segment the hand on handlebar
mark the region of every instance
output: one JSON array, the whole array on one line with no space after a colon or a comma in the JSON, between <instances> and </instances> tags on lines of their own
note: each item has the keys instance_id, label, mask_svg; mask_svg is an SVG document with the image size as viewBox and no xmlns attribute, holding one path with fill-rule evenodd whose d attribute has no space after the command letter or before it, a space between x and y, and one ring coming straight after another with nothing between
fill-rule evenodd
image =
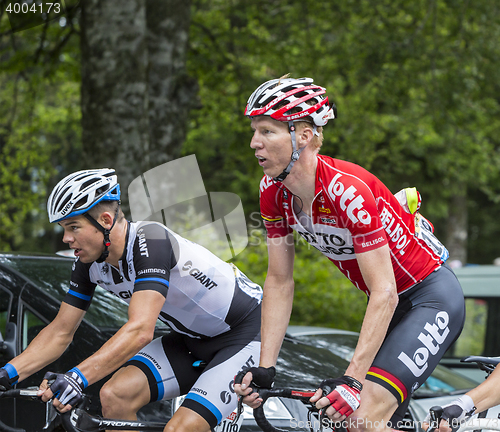
<instances>
[{"instance_id":1,"label":"hand on handlebar","mask_svg":"<svg viewBox=\"0 0 500 432\"><path fill-rule=\"evenodd\" d=\"M434 407L430 409L439 412L440 421L438 430L441 432L454 432L461 426L462 422L472 415L476 409L473 400L468 395L464 395L451 403L443 406L444 407ZM429 412L423 422L423 430L429 430L429 426L431 423L431 415Z\"/></svg>"},{"instance_id":2,"label":"hand on handlebar","mask_svg":"<svg viewBox=\"0 0 500 432\"><path fill-rule=\"evenodd\" d=\"M243 402L252 408L257 408L262 402L262 400L257 392L253 392L254 388L272 388L274 384L274 380L276 373L275 367L263 368L265 367L251 367L253 368L246 369L238 373L235 377L235 391L238 395L243 397Z\"/></svg>"},{"instance_id":3,"label":"hand on handlebar","mask_svg":"<svg viewBox=\"0 0 500 432\"><path fill-rule=\"evenodd\" d=\"M317 409L324 409L327 416L334 421L341 421L350 416L360 405L360 395L362 388L362 384L354 378L347 376L334 379L327 379L322 382L315 394L311 399L311 402L316 402Z\"/></svg>"},{"instance_id":4,"label":"hand on handlebar","mask_svg":"<svg viewBox=\"0 0 500 432\"><path fill-rule=\"evenodd\" d=\"M41 397L42 401L46 402L53 398L54 398L53 405L60 413L64 413L70 410L82 400L82 393L86 386L86 382L85 378L78 369L75 368L64 374L58 374L50 372L46 373L39 389L38 396ZM52 383L49 385L49 380Z\"/></svg>"}]
</instances>

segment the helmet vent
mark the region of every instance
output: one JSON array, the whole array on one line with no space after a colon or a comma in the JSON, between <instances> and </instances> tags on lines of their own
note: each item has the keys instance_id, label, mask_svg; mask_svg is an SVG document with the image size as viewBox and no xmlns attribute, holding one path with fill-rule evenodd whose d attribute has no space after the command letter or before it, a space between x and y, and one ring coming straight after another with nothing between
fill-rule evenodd
<instances>
[{"instance_id":1,"label":"helmet vent","mask_svg":"<svg viewBox=\"0 0 500 432\"><path fill-rule=\"evenodd\" d=\"M58 209L57 207L57 212L61 212L62 210L70 200L71 196L69 195L67 195L59 204Z\"/></svg>"}]
</instances>

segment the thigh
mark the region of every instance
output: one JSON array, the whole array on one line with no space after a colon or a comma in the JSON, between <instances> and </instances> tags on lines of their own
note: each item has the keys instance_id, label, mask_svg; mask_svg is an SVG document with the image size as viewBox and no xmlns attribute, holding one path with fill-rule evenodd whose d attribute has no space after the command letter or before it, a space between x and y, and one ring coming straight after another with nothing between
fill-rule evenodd
<instances>
[{"instance_id":1,"label":"thigh","mask_svg":"<svg viewBox=\"0 0 500 432\"><path fill-rule=\"evenodd\" d=\"M188 393L182 405L183 407L191 409L206 419L211 428L215 427L218 423L229 415L237 406L237 396L234 390L234 377L241 370L249 366L258 366L260 353L260 340L253 340L243 347L239 345L229 346L218 351Z\"/></svg>"},{"instance_id":2,"label":"thigh","mask_svg":"<svg viewBox=\"0 0 500 432\"><path fill-rule=\"evenodd\" d=\"M390 330L367 375L367 379L380 385L390 391L401 405L430 375L447 349L459 335L462 329L465 317L465 308L462 289L451 269L444 267L430 275L408 293L401 296L400 303L396 312L397 320L391 324Z\"/></svg>"},{"instance_id":3,"label":"thigh","mask_svg":"<svg viewBox=\"0 0 500 432\"><path fill-rule=\"evenodd\" d=\"M141 370L147 379L150 392L150 402L165 399L171 399L186 393L200 376L201 370L193 365L197 359L190 351L187 347L182 336L174 332L154 340L128 361L126 365L132 365Z\"/></svg>"}]
</instances>

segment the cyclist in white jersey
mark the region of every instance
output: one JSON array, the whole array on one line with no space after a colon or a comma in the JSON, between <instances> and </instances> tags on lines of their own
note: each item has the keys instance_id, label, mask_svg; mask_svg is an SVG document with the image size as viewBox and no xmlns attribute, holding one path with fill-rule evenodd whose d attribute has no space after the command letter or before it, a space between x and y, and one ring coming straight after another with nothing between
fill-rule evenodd
<instances>
[{"instance_id":1,"label":"cyclist in white jersey","mask_svg":"<svg viewBox=\"0 0 500 432\"><path fill-rule=\"evenodd\" d=\"M50 195L47 206L50 221L59 223L64 231L63 241L73 249L76 257L73 267L69 290L54 321L41 331L24 352L0 369L0 385L7 388L45 367L64 353L90 304L97 284L129 304L129 320L97 352L66 373L52 374L53 383L48 389L46 379L42 382L39 393L45 402L55 395L53 404L62 413L78 403L85 388L114 372L114 376L103 386L100 395L104 417L134 420L139 409L150 402L187 394L183 403L165 427L165 431L194 431L205 432L213 428L233 411L238 401L233 388L234 376L245 367L258 365L260 352L260 309L262 290L234 266L221 260L206 249L181 237L162 225L154 222L128 222L120 208L120 189L114 169L77 171L60 181ZM163 337L153 340L155 325L158 318L169 325L173 331ZM198 360L207 365L203 368L191 367Z\"/></svg>"},{"instance_id":2,"label":"cyclist in white jersey","mask_svg":"<svg viewBox=\"0 0 500 432\"><path fill-rule=\"evenodd\" d=\"M470 416L484 411L500 404L500 391L498 390L500 386L500 367L496 367L488 378L476 387L447 405L442 406L443 413L439 428L439 432L450 432L453 430L457 430L461 423ZM427 415L424 424L424 429L427 431L431 415Z\"/></svg>"}]
</instances>

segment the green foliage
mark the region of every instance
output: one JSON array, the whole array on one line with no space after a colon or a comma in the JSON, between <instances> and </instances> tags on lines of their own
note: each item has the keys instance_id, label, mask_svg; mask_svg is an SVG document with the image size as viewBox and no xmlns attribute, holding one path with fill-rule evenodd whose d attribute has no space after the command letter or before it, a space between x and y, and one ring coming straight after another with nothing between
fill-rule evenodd
<instances>
[{"instance_id":1,"label":"green foliage","mask_svg":"<svg viewBox=\"0 0 500 432\"><path fill-rule=\"evenodd\" d=\"M323 326L356 331L360 330L366 306L366 295L358 290L354 286L337 268L334 264L300 238L296 238L296 253L294 267L295 290L291 324ZM267 270L267 250L265 234L261 229L251 229L250 234L249 246L233 261L238 268L251 277L253 281L263 286Z\"/></svg>"},{"instance_id":2,"label":"green foliage","mask_svg":"<svg viewBox=\"0 0 500 432\"><path fill-rule=\"evenodd\" d=\"M73 45L65 46L73 32L72 28L64 28L56 21L14 34L8 32L10 25L5 13L0 20L0 54L2 58L0 70L0 250L28 250L51 251L51 245L47 242L46 232L53 232L48 222L45 207L47 196L55 176L59 177L59 171L67 172L77 165L80 149L80 94L78 49Z\"/></svg>"},{"instance_id":3,"label":"green foliage","mask_svg":"<svg viewBox=\"0 0 500 432\"><path fill-rule=\"evenodd\" d=\"M197 0L194 4L191 33L190 73L200 79L200 109L194 112L184 153L196 153L204 168L204 178L210 178L210 190L220 186L241 196L247 212L257 211L257 183L262 173L253 159L253 152L248 146L251 136L249 124L242 115L247 98L260 83L287 73L297 76L310 76L327 88L329 97L337 104L339 118L326 127L323 153L358 163L374 173L394 192L408 186L416 186L422 194L424 202L423 212L436 224L438 237L443 239L452 197L465 191L481 190L490 202L499 200L500 194L497 178L500 167L499 136L500 118L499 69L500 48L496 41L500 32L500 5L490 0L471 3L464 0L453 2L442 0L429 3L384 0L377 3L351 0L327 5L313 0L298 2L287 1ZM469 253L473 263L478 248Z\"/></svg>"}]
</instances>

